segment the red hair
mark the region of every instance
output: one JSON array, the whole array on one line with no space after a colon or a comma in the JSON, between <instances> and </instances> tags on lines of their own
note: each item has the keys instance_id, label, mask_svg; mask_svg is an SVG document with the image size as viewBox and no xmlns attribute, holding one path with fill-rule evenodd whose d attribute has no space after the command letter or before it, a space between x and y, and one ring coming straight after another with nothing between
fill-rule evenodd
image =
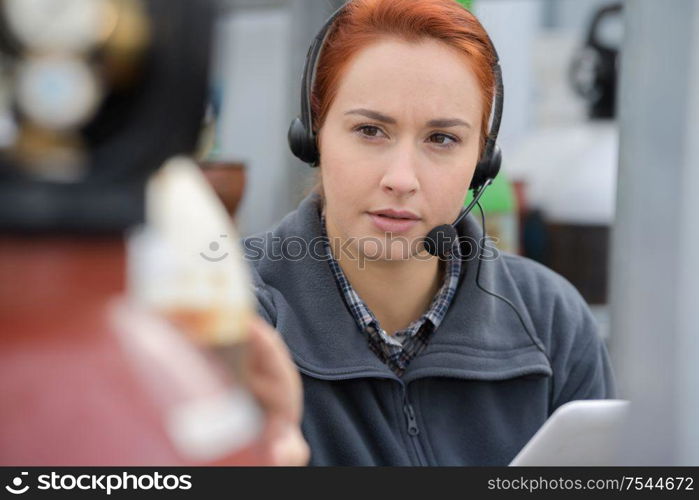
<instances>
[{"instance_id":1,"label":"red hair","mask_svg":"<svg viewBox=\"0 0 699 500\"><path fill-rule=\"evenodd\" d=\"M331 29L319 57L311 102L314 119L313 127L316 131L321 128L338 89L340 79L348 62L357 52L386 35L396 36L413 43L428 38L440 41L462 53L473 71L481 89L483 107L481 125L481 152L484 147L488 131L490 114L494 96L495 78L493 71L495 56L485 29L473 15L454 0L352 0L344 8Z\"/></svg>"}]
</instances>

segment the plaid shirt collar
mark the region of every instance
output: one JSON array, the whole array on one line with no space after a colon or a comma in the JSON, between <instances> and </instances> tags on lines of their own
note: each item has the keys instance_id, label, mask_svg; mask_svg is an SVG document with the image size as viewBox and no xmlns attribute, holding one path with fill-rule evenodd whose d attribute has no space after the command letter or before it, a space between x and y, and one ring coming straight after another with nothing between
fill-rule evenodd
<instances>
[{"instance_id":1,"label":"plaid shirt collar","mask_svg":"<svg viewBox=\"0 0 699 500\"><path fill-rule=\"evenodd\" d=\"M321 227L324 247L332 273L338 287L342 292L345 301L362 332L366 333L370 349L399 376L403 374L409 362L425 348L432 334L442 321L451 303L457 288L461 271L461 256L458 243L454 244L452 251L445 263L444 282L433 299L427 311L406 328L397 332L392 336L383 330L375 316L354 290L344 274L339 264L333 257L326 229L325 214L321 212Z\"/></svg>"}]
</instances>

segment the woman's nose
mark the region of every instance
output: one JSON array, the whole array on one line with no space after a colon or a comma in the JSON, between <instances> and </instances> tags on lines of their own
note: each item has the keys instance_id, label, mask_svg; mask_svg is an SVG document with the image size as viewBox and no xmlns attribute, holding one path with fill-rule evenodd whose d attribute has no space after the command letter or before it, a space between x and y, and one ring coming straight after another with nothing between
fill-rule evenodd
<instances>
[{"instance_id":1,"label":"woman's nose","mask_svg":"<svg viewBox=\"0 0 699 500\"><path fill-rule=\"evenodd\" d=\"M419 183L417 173L418 166L417 151L407 145L403 147L396 148L395 154L390 157L386 171L385 171L380 184L383 190L395 196L408 196L414 194L419 188Z\"/></svg>"}]
</instances>

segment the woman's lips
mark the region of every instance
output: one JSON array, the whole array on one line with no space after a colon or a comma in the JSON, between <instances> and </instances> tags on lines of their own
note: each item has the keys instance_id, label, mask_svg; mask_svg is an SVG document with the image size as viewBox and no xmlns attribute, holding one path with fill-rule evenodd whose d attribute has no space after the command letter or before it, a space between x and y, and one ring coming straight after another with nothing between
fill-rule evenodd
<instances>
[{"instance_id":1,"label":"woman's lips","mask_svg":"<svg viewBox=\"0 0 699 500\"><path fill-rule=\"evenodd\" d=\"M414 219L396 218L370 213L369 216L376 227L383 232L400 233L406 232L419 223L419 219Z\"/></svg>"}]
</instances>

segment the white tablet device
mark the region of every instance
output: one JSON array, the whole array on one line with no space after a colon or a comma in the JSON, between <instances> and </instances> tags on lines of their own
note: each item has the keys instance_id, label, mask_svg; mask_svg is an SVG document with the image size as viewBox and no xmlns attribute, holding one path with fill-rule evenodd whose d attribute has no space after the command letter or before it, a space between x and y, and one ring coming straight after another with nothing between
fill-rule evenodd
<instances>
[{"instance_id":1,"label":"white tablet device","mask_svg":"<svg viewBox=\"0 0 699 500\"><path fill-rule=\"evenodd\" d=\"M624 400L581 400L568 402L557 409L511 462L509 466L594 466L617 465L617 454L623 428L627 419L629 402Z\"/></svg>"}]
</instances>

